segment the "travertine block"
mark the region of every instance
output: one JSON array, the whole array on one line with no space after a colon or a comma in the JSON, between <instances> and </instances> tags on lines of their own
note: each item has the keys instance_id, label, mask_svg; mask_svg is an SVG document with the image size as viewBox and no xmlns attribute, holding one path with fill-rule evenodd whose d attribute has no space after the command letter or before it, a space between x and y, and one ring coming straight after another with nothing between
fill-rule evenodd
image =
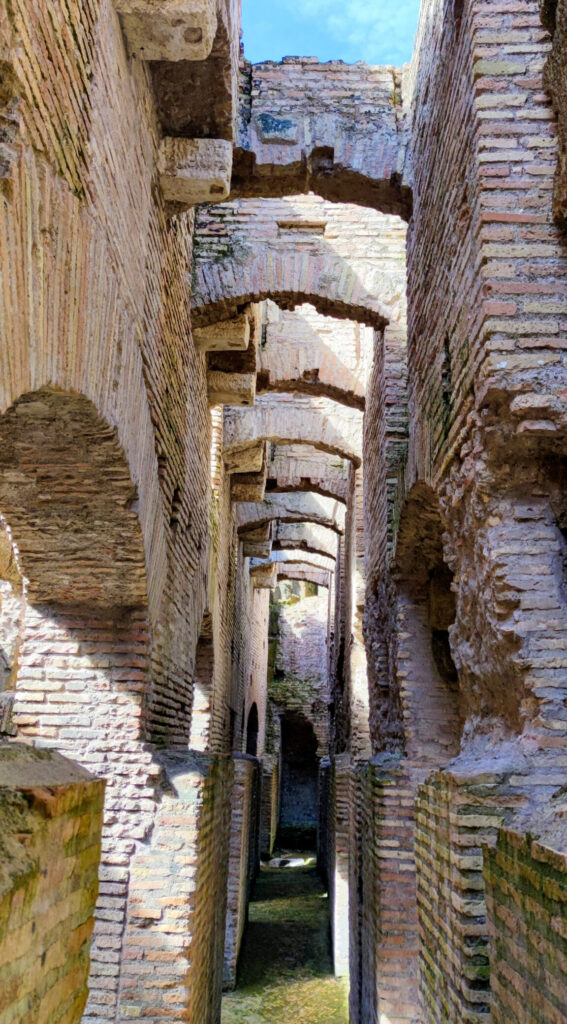
<instances>
[{"instance_id":1,"label":"travertine block","mask_svg":"<svg viewBox=\"0 0 567 1024\"><path fill-rule=\"evenodd\" d=\"M256 565L251 564L250 571L250 576L254 587L259 588L272 589L277 584L277 568L275 563L269 562Z\"/></svg>"},{"instance_id":2,"label":"travertine block","mask_svg":"<svg viewBox=\"0 0 567 1024\"><path fill-rule=\"evenodd\" d=\"M233 474L231 481L231 500L236 501L255 502L264 500L267 478L268 467L266 450L266 446L264 443L264 454L262 467L259 471Z\"/></svg>"},{"instance_id":3,"label":"travertine block","mask_svg":"<svg viewBox=\"0 0 567 1024\"><path fill-rule=\"evenodd\" d=\"M216 0L116 0L116 6L130 50L148 61L159 60L173 61L186 60L204 60L210 55L217 28Z\"/></svg>"},{"instance_id":4,"label":"travertine block","mask_svg":"<svg viewBox=\"0 0 567 1024\"><path fill-rule=\"evenodd\" d=\"M230 190L233 152L231 142L221 139L191 139L166 137L160 142L159 159L160 184L166 200L191 206L208 202L218 203L227 197Z\"/></svg>"},{"instance_id":5,"label":"travertine block","mask_svg":"<svg viewBox=\"0 0 567 1024\"><path fill-rule=\"evenodd\" d=\"M193 338L195 346L199 351L245 351L248 347L250 340L250 319L245 313L236 317L203 327L193 329Z\"/></svg>"},{"instance_id":6,"label":"travertine block","mask_svg":"<svg viewBox=\"0 0 567 1024\"><path fill-rule=\"evenodd\" d=\"M227 373L220 371L210 371L207 375L209 405L224 404L234 406L245 406L254 404L256 389L256 375L252 373Z\"/></svg>"},{"instance_id":7,"label":"travertine block","mask_svg":"<svg viewBox=\"0 0 567 1024\"><path fill-rule=\"evenodd\" d=\"M253 541L245 540L243 544L243 553L244 557L256 558L264 560L269 558L271 553L271 542Z\"/></svg>"},{"instance_id":8,"label":"travertine block","mask_svg":"<svg viewBox=\"0 0 567 1024\"><path fill-rule=\"evenodd\" d=\"M247 473L260 472L263 466L265 443L261 441L230 451L223 455L226 471L228 473Z\"/></svg>"},{"instance_id":9,"label":"travertine block","mask_svg":"<svg viewBox=\"0 0 567 1024\"><path fill-rule=\"evenodd\" d=\"M248 531L242 535L244 557L248 557L265 560L270 557L272 547L273 527L273 523L270 521Z\"/></svg>"}]
</instances>

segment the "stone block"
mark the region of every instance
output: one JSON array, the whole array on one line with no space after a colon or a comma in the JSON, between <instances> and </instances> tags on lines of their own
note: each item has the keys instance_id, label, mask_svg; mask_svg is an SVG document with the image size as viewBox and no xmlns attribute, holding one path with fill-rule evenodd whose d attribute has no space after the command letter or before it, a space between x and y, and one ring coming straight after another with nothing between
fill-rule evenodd
<instances>
[{"instance_id":1,"label":"stone block","mask_svg":"<svg viewBox=\"0 0 567 1024\"><path fill-rule=\"evenodd\" d=\"M229 193L232 169L232 143L222 139L191 139L166 137L160 142L159 159L159 170L161 186L165 200L189 206L209 202L218 203L227 197Z\"/></svg>"},{"instance_id":2,"label":"stone block","mask_svg":"<svg viewBox=\"0 0 567 1024\"><path fill-rule=\"evenodd\" d=\"M195 346L201 352L221 351L225 352L238 351L246 351L250 342L250 319L245 313L231 319L222 321L203 327L193 328L193 338Z\"/></svg>"},{"instance_id":3,"label":"stone block","mask_svg":"<svg viewBox=\"0 0 567 1024\"><path fill-rule=\"evenodd\" d=\"M192 60L201 61L209 56L217 30L216 0L131 0L115 0L115 4L130 51L149 61L163 60L168 61Z\"/></svg>"},{"instance_id":4,"label":"stone block","mask_svg":"<svg viewBox=\"0 0 567 1024\"><path fill-rule=\"evenodd\" d=\"M264 453L264 442L257 442L246 446L223 454L225 466L227 473L247 473L260 472L262 468Z\"/></svg>"},{"instance_id":5,"label":"stone block","mask_svg":"<svg viewBox=\"0 0 567 1024\"><path fill-rule=\"evenodd\" d=\"M257 588L273 589L276 585L277 581L277 567L275 563L270 562L255 565L251 564L250 571L250 575L253 586Z\"/></svg>"},{"instance_id":6,"label":"stone block","mask_svg":"<svg viewBox=\"0 0 567 1024\"><path fill-rule=\"evenodd\" d=\"M267 559L271 553L273 530L273 522L262 523L259 527L249 530L242 534L243 550L244 557L248 557L260 559Z\"/></svg>"},{"instance_id":7,"label":"stone block","mask_svg":"<svg viewBox=\"0 0 567 1024\"><path fill-rule=\"evenodd\" d=\"M210 405L224 404L234 406L248 406L254 403L256 388L256 375L252 373L231 373L219 371L210 371L207 375L208 397Z\"/></svg>"},{"instance_id":8,"label":"stone block","mask_svg":"<svg viewBox=\"0 0 567 1024\"><path fill-rule=\"evenodd\" d=\"M263 501L265 495L268 467L266 449L266 445L264 444L263 464L260 470L255 472L233 474L231 481L231 501L257 502Z\"/></svg>"}]
</instances>

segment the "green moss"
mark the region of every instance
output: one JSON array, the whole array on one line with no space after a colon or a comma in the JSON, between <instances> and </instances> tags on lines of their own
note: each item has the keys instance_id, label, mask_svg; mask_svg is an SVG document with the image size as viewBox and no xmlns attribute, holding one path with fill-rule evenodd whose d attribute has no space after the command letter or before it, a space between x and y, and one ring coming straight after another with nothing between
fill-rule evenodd
<instances>
[{"instance_id":1,"label":"green moss","mask_svg":"<svg viewBox=\"0 0 567 1024\"><path fill-rule=\"evenodd\" d=\"M307 678L301 679L291 676L286 676L282 679L275 677L269 684L268 695L275 703L283 705L309 704L316 698L320 684L320 679Z\"/></svg>"},{"instance_id":2,"label":"green moss","mask_svg":"<svg viewBox=\"0 0 567 1024\"><path fill-rule=\"evenodd\" d=\"M329 942L329 917L328 900L314 866L305 868L263 869L255 887L254 898L250 905L249 925L242 950L238 988L223 998L222 1024L310 1024L348 1024L348 993L345 983L333 978Z\"/></svg>"}]
</instances>

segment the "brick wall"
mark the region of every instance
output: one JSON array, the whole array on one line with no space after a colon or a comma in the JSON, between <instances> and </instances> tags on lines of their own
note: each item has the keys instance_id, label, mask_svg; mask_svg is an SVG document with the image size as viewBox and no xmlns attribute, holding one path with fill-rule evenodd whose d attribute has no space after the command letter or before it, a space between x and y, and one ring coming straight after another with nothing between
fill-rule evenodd
<instances>
[{"instance_id":1,"label":"brick wall","mask_svg":"<svg viewBox=\"0 0 567 1024\"><path fill-rule=\"evenodd\" d=\"M320 63L315 57L287 57L280 63L244 64L242 68L238 140L232 188L237 195L272 195L316 192L336 201L353 202L406 216L412 204L408 184L405 121L402 99L402 72L392 67L367 66L362 62L350 66L340 61Z\"/></svg>"},{"instance_id":2,"label":"brick wall","mask_svg":"<svg viewBox=\"0 0 567 1024\"><path fill-rule=\"evenodd\" d=\"M223 986L225 988L235 988L238 959L246 922L251 885L254 878L255 859L254 854L255 825L259 809L255 797L258 793L258 779L260 767L256 759L245 755L240 755L233 760L235 772L231 803L230 845L229 851L227 896L226 929L224 951Z\"/></svg>"},{"instance_id":3,"label":"brick wall","mask_svg":"<svg viewBox=\"0 0 567 1024\"><path fill-rule=\"evenodd\" d=\"M483 849L489 934L490 978L492 992L491 1015L494 1024L534 1024L545 1021L551 1024L562 1024L567 1014L567 977L565 967L565 947L567 924L567 865L565 856L553 839L538 838L514 829L500 829L495 847Z\"/></svg>"},{"instance_id":4,"label":"brick wall","mask_svg":"<svg viewBox=\"0 0 567 1024\"><path fill-rule=\"evenodd\" d=\"M416 804L415 853L416 859L420 949L420 990L424 1019L430 1024L456 1019L466 1024L481 1024L490 1020L490 990L489 941L483 872L482 845L495 845L499 829L523 803L521 769L517 771L503 760L494 767L487 756L483 764L473 763L432 774L419 789Z\"/></svg>"},{"instance_id":5,"label":"brick wall","mask_svg":"<svg viewBox=\"0 0 567 1024\"><path fill-rule=\"evenodd\" d=\"M361 797L362 818L360 830L361 857L360 928L361 932L360 1001L358 1013L351 1018L363 1024L373 1024L384 1017L393 1024L418 1024L421 1018L418 1000L418 933L414 847L414 803L417 779L403 762L387 755L374 759L365 767L361 781Z\"/></svg>"},{"instance_id":6,"label":"brick wall","mask_svg":"<svg viewBox=\"0 0 567 1024\"><path fill-rule=\"evenodd\" d=\"M0 1017L5 1024L44 1020L59 1024L78 1024L86 1002L90 941L97 890L104 783L56 753L35 751L22 745L1 743L2 775L0 786Z\"/></svg>"}]
</instances>

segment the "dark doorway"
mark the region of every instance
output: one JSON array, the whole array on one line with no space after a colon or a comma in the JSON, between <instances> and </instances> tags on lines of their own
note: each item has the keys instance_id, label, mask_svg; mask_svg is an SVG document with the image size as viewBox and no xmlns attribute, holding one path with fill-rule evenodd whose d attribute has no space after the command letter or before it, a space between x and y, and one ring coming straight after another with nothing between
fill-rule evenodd
<instances>
[{"instance_id":1,"label":"dark doorway","mask_svg":"<svg viewBox=\"0 0 567 1024\"><path fill-rule=\"evenodd\" d=\"M258 711L256 703L254 703L250 709L248 717L246 737L246 753L257 757L258 736L259 728L259 722Z\"/></svg>"},{"instance_id":2,"label":"dark doorway","mask_svg":"<svg viewBox=\"0 0 567 1024\"><path fill-rule=\"evenodd\" d=\"M278 836L278 845L290 849L314 849L316 844L318 812L318 777L317 740L311 723L300 714L288 711L282 718L282 770L280 818Z\"/></svg>"}]
</instances>

